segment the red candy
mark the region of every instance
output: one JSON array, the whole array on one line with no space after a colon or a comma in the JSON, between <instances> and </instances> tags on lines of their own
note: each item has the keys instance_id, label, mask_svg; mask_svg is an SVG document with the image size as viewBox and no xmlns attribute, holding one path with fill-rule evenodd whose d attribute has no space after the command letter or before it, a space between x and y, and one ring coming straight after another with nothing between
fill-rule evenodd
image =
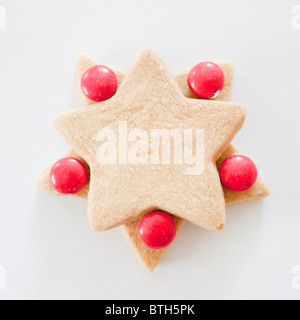
<instances>
[{"instance_id":1,"label":"red candy","mask_svg":"<svg viewBox=\"0 0 300 320\"><path fill-rule=\"evenodd\" d=\"M110 99L116 93L118 85L118 81L116 76L114 72L109 68L105 66L101 65L97 65L87 70L82 77L81 82L81 88L83 92L87 97L89 99L93 101L100 102Z\"/></svg>"},{"instance_id":2,"label":"red candy","mask_svg":"<svg viewBox=\"0 0 300 320\"><path fill-rule=\"evenodd\" d=\"M142 242L148 247L152 249L160 249L164 248L168 246L172 243L176 236L176 225L174 221L171 216L163 212L158 211L149 214L144 217L139 226L139 236Z\"/></svg>"},{"instance_id":3,"label":"red candy","mask_svg":"<svg viewBox=\"0 0 300 320\"><path fill-rule=\"evenodd\" d=\"M192 68L188 76L188 84L193 93L202 99L209 99L216 98L224 88L225 81L225 77L223 72L221 68L216 64L212 62L201 62Z\"/></svg>"},{"instance_id":4,"label":"red candy","mask_svg":"<svg viewBox=\"0 0 300 320\"><path fill-rule=\"evenodd\" d=\"M257 169L255 165L252 160L245 156L236 154L226 159L223 163L221 167L219 172L221 181L224 186L228 189L232 191L241 192L245 191L249 189L256 183L258 175Z\"/></svg>"},{"instance_id":5,"label":"red candy","mask_svg":"<svg viewBox=\"0 0 300 320\"><path fill-rule=\"evenodd\" d=\"M69 194L75 194L82 190L86 184L88 180L88 174L86 169L84 165L78 159L72 158L63 158L54 164L51 171L50 175L50 179L52 184L54 188L58 193L66 195Z\"/></svg>"}]
</instances>

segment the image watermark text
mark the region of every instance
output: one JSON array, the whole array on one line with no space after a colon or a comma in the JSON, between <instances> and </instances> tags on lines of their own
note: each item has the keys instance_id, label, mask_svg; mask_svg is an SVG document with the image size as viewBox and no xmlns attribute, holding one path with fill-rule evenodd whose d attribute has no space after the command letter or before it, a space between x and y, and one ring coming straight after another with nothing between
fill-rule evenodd
<instances>
[{"instance_id":1,"label":"image watermark text","mask_svg":"<svg viewBox=\"0 0 300 320\"><path fill-rule=\"evenodd\" d=\"M292 281L292 288L295 290L300 290L300 265L297 265L292 268L292 274L294 275Z\"/></svg>"},{"instance_id":2,"label":"image watermark text","mask_svg":"<svg viewBox=\"0 0 300 320\"><path fill-rule=\"evenodd\" d=\"M0 5L0 30L5 30L6 28L6 8L2 5Z\"/></svg>"},{"instance_id":3,"label":"image watermark text","mask_svg":"<svg viewBox=\"0 0 300 320\"><path fill-rule=\"evenodd\" d=\"M295 30L300 30L300 3L299 5L295 5L292 9L292 13L293 17L291 24L292 28Z\"/></svg>"},{"instance_id":4,"label":"image watermark text","mask_svg":"<svg viewBox=\"0 0 300 320\"><path fill-rule=\"evenodd\" d=\"M5 290L6 288L6 269L4 268L5 267L0 265L0 290Z\"/></svg>"},{"instance_id":5,"label":"image watermark text","mask_svg":"<svg viewBox=\"0 0 300 320\"><path fill-rule=\"evenodd\" d=\"M100 165L113 165L118 164L125 165L129 164L134 165L185 165L185 175L201 175L204 169L205 141L204 129L185 128L161 129L146 130L134 128L130 130L126 121L120 121L118 129L114 130L108 127L100 130L95 138L99 144L97 154L97 160Z\"/></svg>"}]
</instances>

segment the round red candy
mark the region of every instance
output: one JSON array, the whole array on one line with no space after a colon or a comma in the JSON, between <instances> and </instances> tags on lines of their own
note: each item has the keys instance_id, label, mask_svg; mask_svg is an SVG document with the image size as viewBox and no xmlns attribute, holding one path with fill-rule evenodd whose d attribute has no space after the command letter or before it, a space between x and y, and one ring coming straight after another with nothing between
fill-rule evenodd
<instances>
[{"instance_id":1,"label":"round red candy","mask_svg":"<svg viewBox=\"0 0 300 320\"><path fill-rule=\"evenodd\" d=\"M176 236L176 225L174 221L171 216L163 212L157 211L158 212L153 212L145 216L141 222L139 226L139 236L142 242L148 247L152 249L160 249L164 248L168 246L172 243Z\"/></svg>"},{"instance_id":2,"label":"round red candy","mask_svg":"<svg viewBox=\"0 0 300 320\"><path fill-rule=\"evenodd\" d=\"M50 179L52 184L54 188L58 193L66 195L71 194L75 194L82 190L86 184L88 180L88 174L86 169L82 162L77 159L73 158L63 158L54 164L51 171L50 175Z\"/></svg>"},{"instance_id":3,"label":"round red candy","mask_svg":"<svg viewBox=\"0 0 300 320\"><path fill-rule=\"evenodd\" d=\"M223 72L221 68L216 64L212 62L202 62L193 67L189 73L188 78L188 84L193 93L202 99L209 99L216 98L224 88L225 81L225 77Z\"/></svg>"},{"instance_id":4,"label":"round red candy","mask_svg":"<svg viewBox=\"0 0 300 320\"><path fill-rule=\"evenodd\" d=\"M219 172L221 181L224 186L229 190L237 192L241 192L245 191L249 189L255 184L257 180L258 174L256 166L252 160L245 156L236 154L226 159L223 163L221 167Z\"/></svg>"},{"instance_id":5,"label":"round red candy","mask_svg":"<svg viewBox=\"0 0 300 320\"><path fill-rule=\"evenodd\" d=\"M87 98L93 101L100 102L107 100L114 96L117 90L118 85L118 81L115 73L109 68L105 66L101 65L96 65L86 71L82 77L81 82L81 88L83 92Z\"/></svg>"}]
</instances>

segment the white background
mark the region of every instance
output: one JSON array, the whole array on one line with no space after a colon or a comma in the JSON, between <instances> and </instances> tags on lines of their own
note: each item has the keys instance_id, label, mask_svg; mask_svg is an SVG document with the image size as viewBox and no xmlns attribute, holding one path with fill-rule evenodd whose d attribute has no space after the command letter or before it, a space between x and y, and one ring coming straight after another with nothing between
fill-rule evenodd
<instances>
[{"instance_id":1,"label":"white background","mask_svg":"<svg viewBox=\"0 0 300 320\"><path fill-rule=\"evenodd\" d=\"M0 0L6 9L6 30L0 30L0 123L1 151L0 264L6 271L6 290L0 290L0 299L199 299L300 299L300 290L294 290L292 268L300 263L300 212L299 208L300 112L300 31L292 27L292 9L300 0L211 1L189 0L114 0L51 1L29 0ZM103 233L93 233L89 228L86 214L87 202L72 198L58 198L37 190L36 181L41 170L62 156L70 148L50 125L54 116L81 104L75 76L74 66L78 54L85 51L94 59L125 71L132 65L137 54L145 47L153 48L165 61L173 73L180 72L203 60L230 59L236 64L236 73L231 100L245 104L249 110L245 126L233 142L240 151L254 159L262 176L271 187L272 195L266 200L236 206L228 209L227 228L214 234L187 223L155 272L150 274L142 268L131 252L118 229Z\"/></svg>"}]
</instances>

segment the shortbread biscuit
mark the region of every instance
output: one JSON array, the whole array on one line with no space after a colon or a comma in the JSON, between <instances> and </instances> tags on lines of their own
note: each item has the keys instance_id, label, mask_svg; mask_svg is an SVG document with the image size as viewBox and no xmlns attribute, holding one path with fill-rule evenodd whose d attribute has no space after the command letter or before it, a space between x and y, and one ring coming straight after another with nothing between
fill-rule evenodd
<instances>
[{"instance_id":1,"label":"shortbread biscuit","mask_svg":"<svg viewBox=\"0 0 300 320\"><path fill-rule=\"evenodd\" d=\"M168 248L157 250L147 248L140 240L138 236L138 228L140 221L139 221L126 224L122 226L123 233L127 240L130 246L136 254L137 257L148 270L151 271L156 267ZM267 196L268 192L268 188L264 183L260 177L255 186L248 191L243 193L234 193L224 188L226 205L254 200ZM234 71L233 65L228 61L219 61L218 63L225 75L226 82L222 92L216 99L225 101L229 99ZM81 55L78 59L77 64L77 70L79 81L86 70L97 64L85 55ZM49 178L51 167L50 167L41 174L38 184L39 188L50 193L56 193L50 182ZM187 80L188 72L184 72L175 77L185 95L190 98L197 98L190 90L187 84ZM218 162L219 166L224 159L237 152L231 145L222 156ZM179 232L184 222L184 220L177 217L173 217L177 227L177 232ZM87 198L88 194L88 184L84 189L75 195L82 198ZM74 151L70 151L65 157L73 157L78 159L86 164L84 160ZM87 98L80 89L85 106L96 103ZM124 77L123 73L117 70L114 70L117 76L119 85Z\"/></svg>"},{"instance_id":2,"label":"shortbread biscuit","mask_svg":"<svg viewBox=\"0 0 300 320\"><path fill-rule=\"evenodd\" d=\"M223 71L225 76L225 83L224 88L218 97L217 97L212 100L221 101L228 101L230 96L234 72L234 65L229 61L225 60L221 60L217 62ZM100 64L89 58L86 54L82 54L77 58L76 69L77 76L79 84L84 73L90 68L98 64ZM41 174L38 181L38 188L46 192L59 195L54 189L49 178L52 165L44 170ZM176 80L184 95L188 98L199 99L190 89L187 83L187 79L189 71L185 71L175 76ZM63 157L71 157L76 158L84 163L88 167L87 162L73 150L71 150ZM79 86L79 90L84 106L95 104L95 102L87 98ZM89 182L85 188L73 196L77 197L87 199L89 187ZM119 87L126 74L114 68L111 68L116 74ZM248 194L251 200L261 199L261 192L258 194L254 194L254 187ZM231 198L233 202L239 202L239 193L234 193ZM225 196L226 204L229 205L228 200ZM234 147L230 146L228 149L229 151ZM260 190L263 190L262 186L258 186ZM228 154L227 150L226 150L224 154ZM263 195L264 198L267 195Z\"/></svg>"},{"instance_id":3,"label":"shortbread biscuit","mask_svg":"<svg viewBox=\"0 0 300 320\"><path fill-rule=\"evenodd\" d=\"M92 105L88 108L82 108L57 116L53 122L54 126L73 148L89 163L91 170L91 177L88 201L88 215L91 228L96 231L104 231L138 219L148 208L157 207L209 230L221 230L225 225L225 202L216 166L216 162L229 145L234 136L241 128L245 120L246 108L240 104L224 102L189 99L185 98L176 82L161 59L149 49L142 51L134 65L125 77L115 96L110 100ZM150 163L139 165L128 163L124 166L118 153L115 154L115 160L107 165L99 160L99 133L108 130L114 134L119 131L120 123L126 123L128 131L138 128L146 133L141 142L148 143L148 137L152 137L152 130L186 130L197 129L197 139L200 129L204 134L201 144L203 155L203 169L200 173L190 172L190 164L156 164ZM193 135L191 145L199 150L198 141ZM152 162L157 150L147 149Z\"/></svg>"}]
</instances>

